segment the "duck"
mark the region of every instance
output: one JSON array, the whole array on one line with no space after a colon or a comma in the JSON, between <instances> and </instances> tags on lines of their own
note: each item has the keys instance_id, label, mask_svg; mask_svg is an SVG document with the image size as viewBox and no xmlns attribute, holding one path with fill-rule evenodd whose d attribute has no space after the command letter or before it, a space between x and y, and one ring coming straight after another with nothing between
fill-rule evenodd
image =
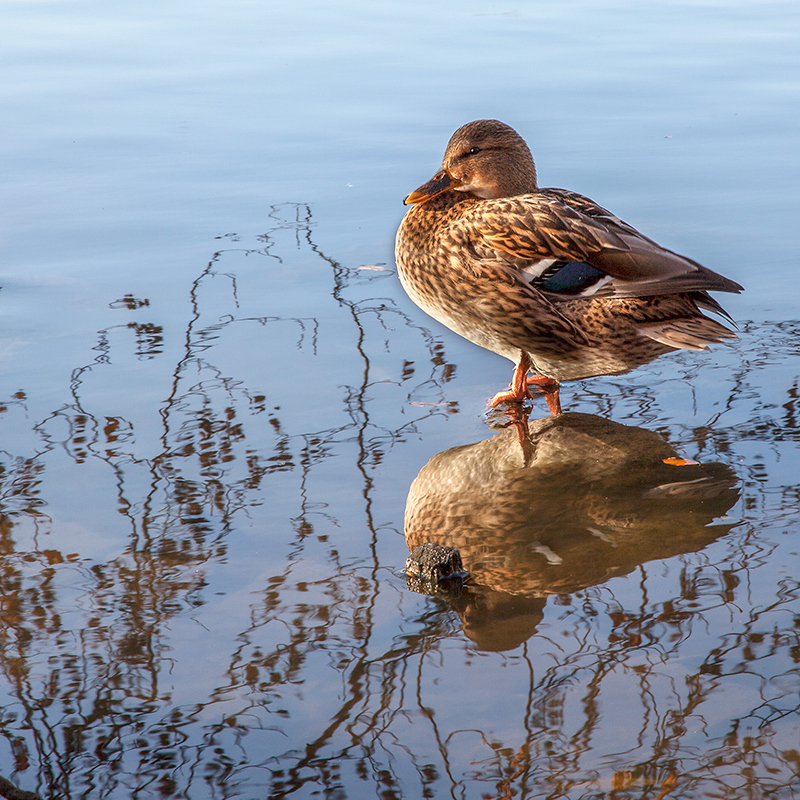
<instances>
[{"instance_id":1,"label":"duck","mask_svg":"<svg viewBox=\"0 0 800 800\"><path fill-rule=\"evenodd\" d=\"M708 292L743 292L742 285L656 243L591 199L570 190L538 187L535 162L524 139L511 127L495 119L472 121L457 129L448 142L440 168L432 178L404 198L408 209L396 235L395 254L400 283L412 301L430 316L469 341L510 360L515 365L510 386L490 399L489 406L524 403L533 397L531 390L543 393L551 415L561 414L560 382L626 373L670 351L703 349L737 336L731 328L702 312L709 311L735 326L731 317Z\"/></svg>"}]
</instances>

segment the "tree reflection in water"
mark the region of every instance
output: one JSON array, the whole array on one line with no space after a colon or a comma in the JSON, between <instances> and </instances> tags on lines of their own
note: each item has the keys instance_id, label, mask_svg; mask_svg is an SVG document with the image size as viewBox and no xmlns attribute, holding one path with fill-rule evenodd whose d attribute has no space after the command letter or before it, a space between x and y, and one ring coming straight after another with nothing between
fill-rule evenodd
<instances>
[{"instance_id":1,"label":"tree reflection in water","mask_svg":"<svg viewBox=\"0 0 800 800\"><path fill-rule=\"evenodd\" d=\"M317 245L307 207L277 206L259 248L242 248L232 235L191 286L184 341L176 346L175 320L131 293L117 301L118 312L137 319L100 332L92 362L73 370L67 392L48 414L28 419L32 395L23 389L3 404L4 425L24 426L26 448L1 454L2 638L4 770L16 783L50 797L619 797L795 796L800 760L796 744L798 629L797 549L784 532L797 525L797 325L745 326L740 344L721 350L707 380L688 356L634 378L605 381L602 400L576 388L573 401L619 419L630 414L626 437L666 455L674 450L644 428L649 419L701 467L667 467L648 478L641 459L555 440L579 414L543 424L526 467L550 453L533 489L515 463L515 483L504 483L509 448L520 447L513 430L475 446L469 482L433 477L422 501L454 488L459 543L483 581L454 604L408 593L397 571L404 558L400 526L387 512L400 507L408 483L397 479L398 464L411 457L415 473L432 454L421 434L458 410L444 392L454 372L439 341L378 291L385 272L344 267ZM715 416L692 429L669 422L657 399L687 377ZM416 520L427 539L453 531L428 508ZM679 482L662 476L686 468Z\"/></svg>"}]
</instances>

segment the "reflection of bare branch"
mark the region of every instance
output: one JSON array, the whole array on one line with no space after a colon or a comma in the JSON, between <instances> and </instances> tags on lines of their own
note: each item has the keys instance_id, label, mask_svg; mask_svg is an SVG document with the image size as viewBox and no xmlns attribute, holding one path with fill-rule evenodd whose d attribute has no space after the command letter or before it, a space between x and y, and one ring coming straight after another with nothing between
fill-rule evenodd
<instances>
[{"instance_id":1,"label":"reflection of bare branch","mask_svg":"<svg viewBox=\"0 0 800 800\"><path fill-rule=\"evenodd\" d=\"M362 319L371 315L388 332L387 314L395 313L384 301L350 301L344 297L350 271L322 256L334 276L334 294L351 321L363 366L357 386L345 386L342 424L328 429L286 433L276 410L269 412L264 394L233 379L215 362L215 348L229 329L253 322L266 327L297 324L300 334L296 347L316 354L320 326L317 319L241 314L240 282L235 271L217 269L231 251L219 251L193 283L190 292L191 317L186 329L183 353L173 371L170 392L158 411L162 422L161 453L136 455L137 426L118 413L93 413L86 387L105 370L113 369L116 336L127 329L136 336L135 355L147 359L163 357L162 328L144 321L100 331L93 362L74 370L70 384L71 400L34 425L47 454L65 448L76 465L98 460L109 466L118 489L119 508L132 525L128 551L85 574L95 620L74 654L56 613L50 627L28 635L28 620L53 572L49 561L35 598L10 587L32 582L15 567L2 580L7 612L4 617L6 640L0 662L5 671L29 672L27 645L11 660L7 637L17 631L22 642L55 636L51 678L64 673L67 664L84 663L88 672L75 671L76 680L92 684L77 692L61 690L50 680L52 697L72 715L68 724L53 724L53 715L39 710L33 684L16 681L15 695L28 709L29 731L47 731L46 738L34 737L39 775L49 791L72 797L83 783L86 792L110 790L126 756L127 721L139 719L133 707L169 701L158 689L160 671L165 665L163 626L200 592L203 574L186 568L224 555L224 537L234 528L234 518L254 500L263 482L272 476L297 471L301 477L294 552L289 555L288 568L300 558L315 516L335 521L322 504L309 496L305 486L316 467L326 462L343 442L358 442L357 467L362 476L365 526L376 534L371 518L372 471L381 461L383 449L402 438L416 423L405 421L397 431L371 425L366 404L373 384ZM179 713L141 735L139 785L156 783L164 797L179 789L165 777L184 757L171 761L163 745L151 751L149 741L171 739L182 723ZM43 473L45 462L37 457L0 475L7 511L39 519L46 500L38 498L36 471ZM373 625L370 610L378 590L376 552L372 552L369 581L358 576L356 599L336 588L337 601L349 616L359 619L357 637L367 642ZM60 732L74 738L74 747L82 753L86 736L95 739L111 771L98 781L61 754ZM218 275L228 280L234 312L207 318L202 294ZM247 422L265 414L274 437L274 451L247 448ZM283 263L273 234L287 228L278 207L271 214L277 226L263 237L265 248L244 252L254 257L267 256ZM310 213L293 206L296 245L311 245ZM140 313L150 305L126 298L113 307ZM0 732L17 742L14 719L0 721ZM302 630L285 652L306 648ZM142 470L149 474L145 496L138 495ZM343 568L334 546L328 556L335 570ZM6 565L11 567L15 546L8 535ZM210 768L215 757L204 749L203 763ZM54 550L51 563L64 563L64 557ZM289 673L297 675L304 662L300 659ZM46 609L56 602L57 593L43 603Z\"/></svg>"},{"instance_id":2,"label":"reflection of bare branch","mask_svg":"<svg viewBox=\"0 0 800 800\"><path fill-rule=\"evenodd\" d=\"M798 586L785 574L775 581L774 602L754 600L776 545L759 526L796 526L799 495L795 480L776 481L767 458L799 438L798 377L785 371L771 385L764 372L793 358L797 326L746 327L742 342L726 350L724 392L708 401L698 370L687 357L653 380L607 379L602 390L574 388L577 400L659 429L704 461L720 455L742 472L745 503L730 534L704 529L702 543L716 542L715 560L704 551L630 565L610 579L568 584L535 600L472 588L475 595L450 602L408 596L386 565L387 529L399 522L377 515L380 470L392 448L423 432L423 420L456 412L444 391L454 372L441 342L375 289L382 275L344 266L317 244L310 208L295 204L274 207L258 248L220 249L188 291L190 313L166 391L150 412L158 422L158 440L148 448L142 425L92 389L127 360L143 368L167 359L171 334L146 318L152 307L123 297L113 312L136 314L136 322L101 330L90 363L74 369L66 395L44 419L30 421L38 448L31 454L0 453L0 664L6 683L0 738L17 774L36 776L40 792L52 797L279 798L325 794L329 797L645 797L730 795L730 776L749 770L738 787L754 796L766 786L777 796L791 796L800 760L786 742L798 709L796 689ZM331 414L303 413L290 380L262 385L239 376L223 357L223 345L249 325L316 364L325 357L326 317L300 307L298 316L248 306L248 265L293 268L293 247L327 276L340 336L356 359L323 388ZM127 537L119 552L97 563L46 544L53 523L45 479L57 456L72 469L76 492L87 467L105 469ZM225 640L202 613L224 590L212 583L249 518L260 527L265 577L240 593L251 605L238 620L222 604L212 611L233 629ZM615 536L633 516L610 512L610 489L579 505L570 473L560 480L562 522L584 515L600 521L587 536L624 550ZM196 698L175 682L187 674L171 632L189 619L209 649L227 648L219 675L198 677ZM536 622L515 648L493 654L462 637L462 618L475 623ZM692 399L707 416L683 427L659 406L660 390L679 380L698 383ZM350 469L346 493L317 486L333 471ZM276 495L287 506L273 532L265 508ZM747 686L737 707L720 715L738 680ZM10 398L0 413L23 415L23 398ZM760 446L766 455L744 459L742 444ZM475 547L482 551L497 531L488 529Z\"/></svg>"},{"instance_id":3,"label":"reflection of bare branch","mask_svg":"<svg viewBox=\"0 0 800 800\"><path fill-rule=\"evenodd\" d=\"M0 795L8 800L42 800L38 794L20 789L5 778L0 777Z\"/></svg>"}]
</instances>

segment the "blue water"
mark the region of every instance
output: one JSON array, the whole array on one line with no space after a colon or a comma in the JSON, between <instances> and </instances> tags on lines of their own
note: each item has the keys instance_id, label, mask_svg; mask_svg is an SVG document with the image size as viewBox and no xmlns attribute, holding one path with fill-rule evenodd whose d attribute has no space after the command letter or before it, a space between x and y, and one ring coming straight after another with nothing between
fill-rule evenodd
<instances>
[{"instance_id":1,"label":"blue water","mask_svg":"<svg viewBox=\"0 0 800 800\"><path fill-rule=\"evenodd\" d=\"M0 774L20 787L52 798L457 797L798 797L798 526L798 193L800 182L800 8L795 2L263 3L39 2L2 2L0 81L2 203L0 255ZM509 381L511 365L438 327L405 297L394 272L393 242L405 195L434 174L453 129L481 116L503 119L527 138L543 184L582 191L662 243L745 285L745 294L720 298L740 327L740 339L707 352L670 355L631 374L564 386L565 409L627 426L604 452L591 448L579 423L559 450L543 439L537 468L513 474L524 491L513 497L479 470L517 470L502 419L485 414L485 400ZM438 453L455 478L434 477L424 533L459 545L475 584L461 599L429 598L406 587L404 515L412 481ZM717 477L696 492L631 485L653 432Z\"/></svg>"}]
</instances>

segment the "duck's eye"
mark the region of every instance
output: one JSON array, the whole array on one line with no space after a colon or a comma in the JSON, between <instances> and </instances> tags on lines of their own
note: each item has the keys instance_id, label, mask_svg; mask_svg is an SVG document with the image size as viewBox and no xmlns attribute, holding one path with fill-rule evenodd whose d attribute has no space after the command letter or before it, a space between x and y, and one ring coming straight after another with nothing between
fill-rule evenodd
<instances>
[{"instance_id":1,"label":"duck's eye","mask_svg":"<svg viewBox=\"0 0 800 800\"><path fill-rule=\"evenodd\" d=\"M475 146L475 147L470 148L467 153L469 155L473 155L477 154L482 151L479 147Z\"/></svg>"}]
</instances>

